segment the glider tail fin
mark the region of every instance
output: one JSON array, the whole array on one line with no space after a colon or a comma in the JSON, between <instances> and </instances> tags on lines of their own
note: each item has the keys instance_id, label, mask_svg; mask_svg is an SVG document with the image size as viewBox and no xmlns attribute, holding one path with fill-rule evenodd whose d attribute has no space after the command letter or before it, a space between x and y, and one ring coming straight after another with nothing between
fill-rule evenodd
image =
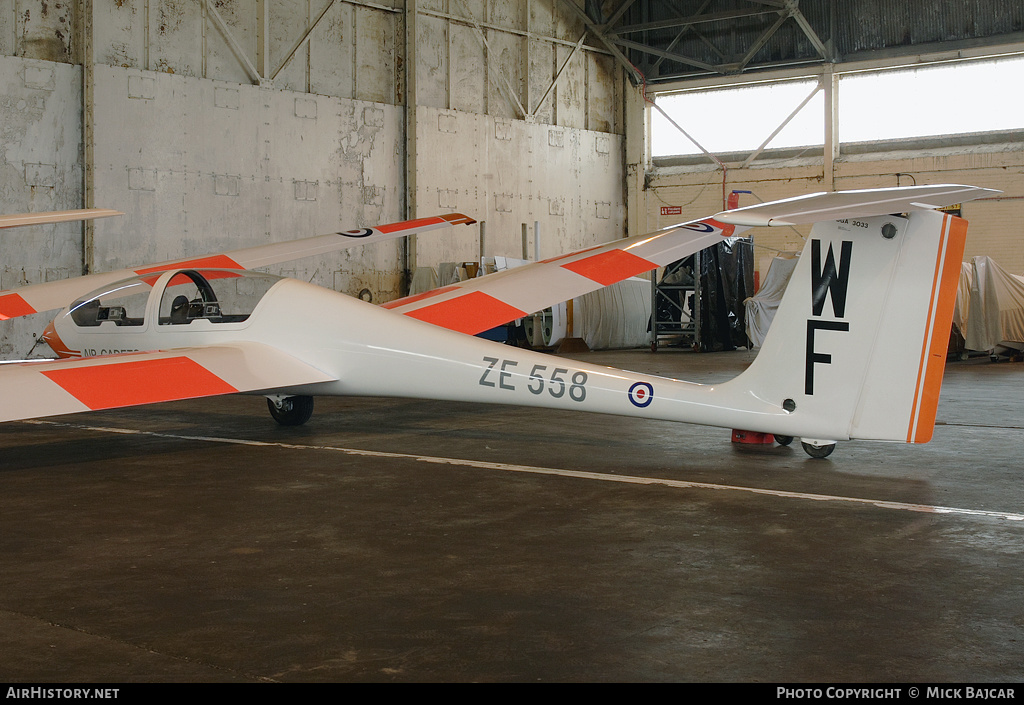
<instances>
[{"instance_id":1,"label":"glider tail fin","mask_svg":"<svg viewBox=\"0 0 1024 705\"><path fill-rule=\"evenodd\" d=\"M966 221L937 211L926 210L897 215L819 222L813 227L758 358L740 378L755 398L781 405L787 412L777 433L830 442L854 438L925 443L932 437L967 229Z\"/></svg>"}]
</instances>

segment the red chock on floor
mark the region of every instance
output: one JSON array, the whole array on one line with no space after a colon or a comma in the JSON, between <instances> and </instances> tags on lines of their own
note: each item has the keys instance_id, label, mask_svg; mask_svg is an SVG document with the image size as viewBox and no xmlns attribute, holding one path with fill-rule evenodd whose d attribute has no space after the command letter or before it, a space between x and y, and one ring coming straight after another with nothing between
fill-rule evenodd
<instances>
[{"instance_id":1,"label":"red chock on floor","mask_svg":"<svg viewBox=\"0 0 1024 705\"><path fill-rule=\"evenodd\" d=\"M732 442L746 444L770 444L774 442L773 434L733 429L732 434Z\"/></svg>"}]
</instances>

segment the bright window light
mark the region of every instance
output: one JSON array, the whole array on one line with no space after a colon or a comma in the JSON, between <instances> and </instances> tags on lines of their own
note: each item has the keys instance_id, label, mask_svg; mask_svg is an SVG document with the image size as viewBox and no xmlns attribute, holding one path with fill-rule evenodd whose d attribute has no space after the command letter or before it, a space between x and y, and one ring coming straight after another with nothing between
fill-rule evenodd
<instances>
[{"instance_id":1,"label":"bright window light","mask_svg":"<svg viewBox=\"0 0 1024 705\"><path fill-rule=\"evenodd\" d=\"M845 143L1024 129L1024 55L1004 58L968 61L908 69L896 69L843 75L839 81L839 139ZM657 102L691 137L713 154L754 151L783 122L817 85L816 78L658 95ZM795 148L824 144L824 93L820 90L768 145L766 149ZM701 150L676 129L656 110L651 109L652 157L701 154Z\"/></svg>"},{"instance_id":2,"label":"bright window light","mask_svg":"<svg viewBox=\"0 0 1024 705\"><path fill-rule=\"evenodd\" d=\"M839 87L839 137L842 143L972 133L1024 128L1024 100L1020 91L1024 83L1024 56L1010 59L967 62L914 69L849 75L841 77Z\"/></svg>"},{"instance_id":3,"label":"bright window light","mask_svg":"<svg viewBox=\"0 0 1024 705\"><path fill-rule=\"evenodd\" d=\"M657 102L681 127L707 150L713 153L752 151L758 148L811 92L817 84L817 80L799 80L665 95L657 97ZM771 142L767 148L794 147L820 145L824 143L823 94L820 90ZM652 109L652 156L701 154L701 150L666 120L659 111Z\"/></svg>"}]
</instances>

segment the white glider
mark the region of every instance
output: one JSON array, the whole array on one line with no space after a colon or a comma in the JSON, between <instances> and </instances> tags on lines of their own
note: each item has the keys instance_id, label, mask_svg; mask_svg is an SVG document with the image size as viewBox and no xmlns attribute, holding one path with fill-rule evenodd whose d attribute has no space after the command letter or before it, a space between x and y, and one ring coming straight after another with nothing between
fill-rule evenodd
<instances>
[{"instance_id":1,"label":"white glider","mask_svg":"<svg viewBox=\"0 0 1024 705\"><path fill-rule=\"evenodd\" d=\"M315 395L393 396L535 406L679 421L770 433L783 440L799 437L810 455L824 458L840 440L863 439L923 443L931 439L966 231L966 221L929 209L938 204L972 200L995 192L969 186L945 185L818 194L723 213L377 306L302 282L243 270L259 259L256 247L217 258L177 262L127 272L87 293L78 285L73 302L58 315L43 336L63 360L2 366L0 376L6 392L0 421L239 392L266 394L271 412L281 424L303 424L310 416ZM745 373L725 384L701 385L577 362L486 341L472 334L687 256L751 226L816 222L759 356Z\"/></svg>"}]
</instances>

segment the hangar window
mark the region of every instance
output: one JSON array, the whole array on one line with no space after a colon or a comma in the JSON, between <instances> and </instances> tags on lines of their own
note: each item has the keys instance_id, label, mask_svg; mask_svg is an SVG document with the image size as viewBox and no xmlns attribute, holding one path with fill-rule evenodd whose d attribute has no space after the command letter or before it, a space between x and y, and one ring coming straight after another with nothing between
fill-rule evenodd
<instances>
[{"instance_id":1,"label":"hangar window","mask_svg":"<svg viewBox=\"0 0 1024 705\"><path fill-rule=\"evenodd\" d=\"M1024 56L1014 56L867 71L842 73L837 83L838 118L837 133L841 143L867 142L954 135L972 135L1024 129L1024 112L1020 108L1019 86L1024 84ZM651 109L651 157L702 155L704 149L714 155L757 154L763 149L802 149L824 145L826 113L822 80L817 77L660 94L656 98L657 109Z\"/></svg>"},{"instance_id":2,"label":"hangar window","mask_svg":"<svg viewBox=\"0 0 1024 705\"><path fill-rule=\"evenodd\" d=\"M1019 87L1024 84L1024 56L1003 59L950 63L920 68L849 74L841 77L839 87L839 136L843 143L990 132L1024 128L1024 113L1021 109Z\"/></svg>"},{"instance_id":3,"label":"hangar window","mask_svg":"<svg viewBox=\"0 0 1024 705\"><path fill-rule=\"evenodd\" d=\"M785 126L770 141L771 148L812 146L824 144L823 96L817 79L808 79L659 95L655 102L693 139L689 139L657 110L651 110L652 156L687 155L702 154L701 147L714 154L757 150L787 118Z\"/></svg>"}]
</instances>

